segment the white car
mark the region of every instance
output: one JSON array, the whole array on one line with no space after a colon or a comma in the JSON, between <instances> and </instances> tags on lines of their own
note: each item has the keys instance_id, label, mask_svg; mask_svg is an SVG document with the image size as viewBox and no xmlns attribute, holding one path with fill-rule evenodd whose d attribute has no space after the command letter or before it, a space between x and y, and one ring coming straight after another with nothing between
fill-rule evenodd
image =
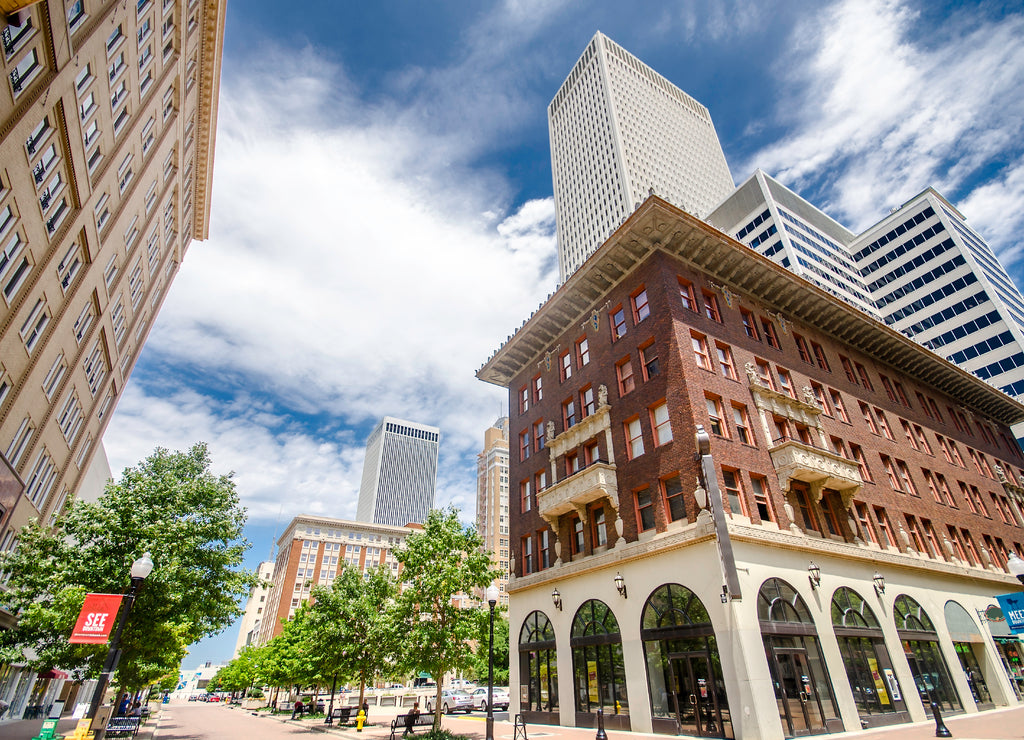
<instances>
[{"instance_id":1,"label":"white car","mask_svg":"<svg viewBox=\"0 0 1024 740\"><path fill-rule=\"evenodd\" d=\"M473 700L467 692L459 690L451 690L445 689L442 693L441 701L442 713L447 714L460 711L467 713L473 711L474 707ZM426 702L426 711L428 714L434 712L434 697L430 697Z\"/></svg>"},{"instance_id":2,"label":"white car","mask_svg":"<svg viewBox=\"0 0 1024 740\"><path fill-rule=\"evenodd\" d=\"M493 709L503 710L507 710L509 706L510 698L508 687L493 687ZM488 689L486 686L473 691L471 695L475 709L487 711Z\"/></svg>"}]
</instances>

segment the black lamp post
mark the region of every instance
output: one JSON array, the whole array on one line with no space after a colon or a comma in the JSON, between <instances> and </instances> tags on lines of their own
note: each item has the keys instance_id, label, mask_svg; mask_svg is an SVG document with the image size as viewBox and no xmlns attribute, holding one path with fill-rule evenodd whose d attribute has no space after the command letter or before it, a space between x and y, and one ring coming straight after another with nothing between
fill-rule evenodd
<instances>
[{"instance_id":1,"label":"black lamp post","mask_svg":"<svg viewBox=\"0 0 1024 740\"><path fill-rule=\"evenodd\" d=\"M499 594L498 588L492 583L486 590L486 597L489 607L489 639L488 662L488 685L486 731L486 740L494 740L493 695L493 688L494 660L493 656L494 636L494 612Z\"/></svg>"},{"instance_id":2,"label":"black lamp post","mask_svg":"<svg viewBox=\"0 0 1024 740\"><path fill-rule=\"evenodd\" d=\"M88 717L94 719L110 680L118 665L121 653L120 646L121 637L129 614L137 594L144 580L152 572L154 564L148 552L141 557L135 560L131 567L131 584L128 592L125 596L116 628L110 642L108 653L105 661L93 695Z\"/></svg>"}]
</instances>

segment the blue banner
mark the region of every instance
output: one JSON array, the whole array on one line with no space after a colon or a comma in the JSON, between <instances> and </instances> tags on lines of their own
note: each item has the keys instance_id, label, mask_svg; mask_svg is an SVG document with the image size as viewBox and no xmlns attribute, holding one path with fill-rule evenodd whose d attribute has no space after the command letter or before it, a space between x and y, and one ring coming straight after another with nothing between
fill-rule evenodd
<instances>
[{"instance_id":1,"label":"blue banner","mask_svg":"<svg viewBox=\"0 0 1024 740\"><path fill-rule=\"evenodd\" d=\"M1024 634L1024 592L1007 594L995 596L1005 616L1010 631L1015 634Z\"/></svg>"}]
</instances>

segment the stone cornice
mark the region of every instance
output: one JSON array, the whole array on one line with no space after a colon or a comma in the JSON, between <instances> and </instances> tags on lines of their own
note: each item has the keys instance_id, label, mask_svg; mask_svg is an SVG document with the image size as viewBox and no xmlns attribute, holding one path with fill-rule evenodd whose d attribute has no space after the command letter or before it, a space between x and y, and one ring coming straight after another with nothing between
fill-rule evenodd
<instances>
[{"instance_id":1,"label":"stone cornice","mask_svg":"<svg viewBox=\"0 0 1024 740\"><path fill-rule=\"evenodd\" d=\"M197 77L197 117L195 139L195 168L193 212L193 238L204 241L209 235L209 218L212 193L212 182L218 110L227 0L205 0L203 9L202 38L200 44Z\"/></svg>"}]
</instances>

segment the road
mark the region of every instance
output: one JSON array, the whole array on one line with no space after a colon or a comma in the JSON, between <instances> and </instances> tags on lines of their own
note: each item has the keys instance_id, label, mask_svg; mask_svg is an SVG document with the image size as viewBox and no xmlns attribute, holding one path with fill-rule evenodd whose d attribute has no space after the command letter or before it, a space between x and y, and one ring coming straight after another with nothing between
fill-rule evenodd
<instances>
[{"instance_id":1,"label":"road","mask_svg":"<svg viewBox=\"0 0 1024 740\"><path fill-rule=\"evenodd\" d=\"M240 710L231 710L216 704L190 703L164 706L157 733L158 740L222 740L226 738L244 738L248 740L275 740L286 737L301 736L309 737L313 733L309 728L298 724L291 725L277 721L268 716L256 716Z\"/></svg>"}]
</instances>

